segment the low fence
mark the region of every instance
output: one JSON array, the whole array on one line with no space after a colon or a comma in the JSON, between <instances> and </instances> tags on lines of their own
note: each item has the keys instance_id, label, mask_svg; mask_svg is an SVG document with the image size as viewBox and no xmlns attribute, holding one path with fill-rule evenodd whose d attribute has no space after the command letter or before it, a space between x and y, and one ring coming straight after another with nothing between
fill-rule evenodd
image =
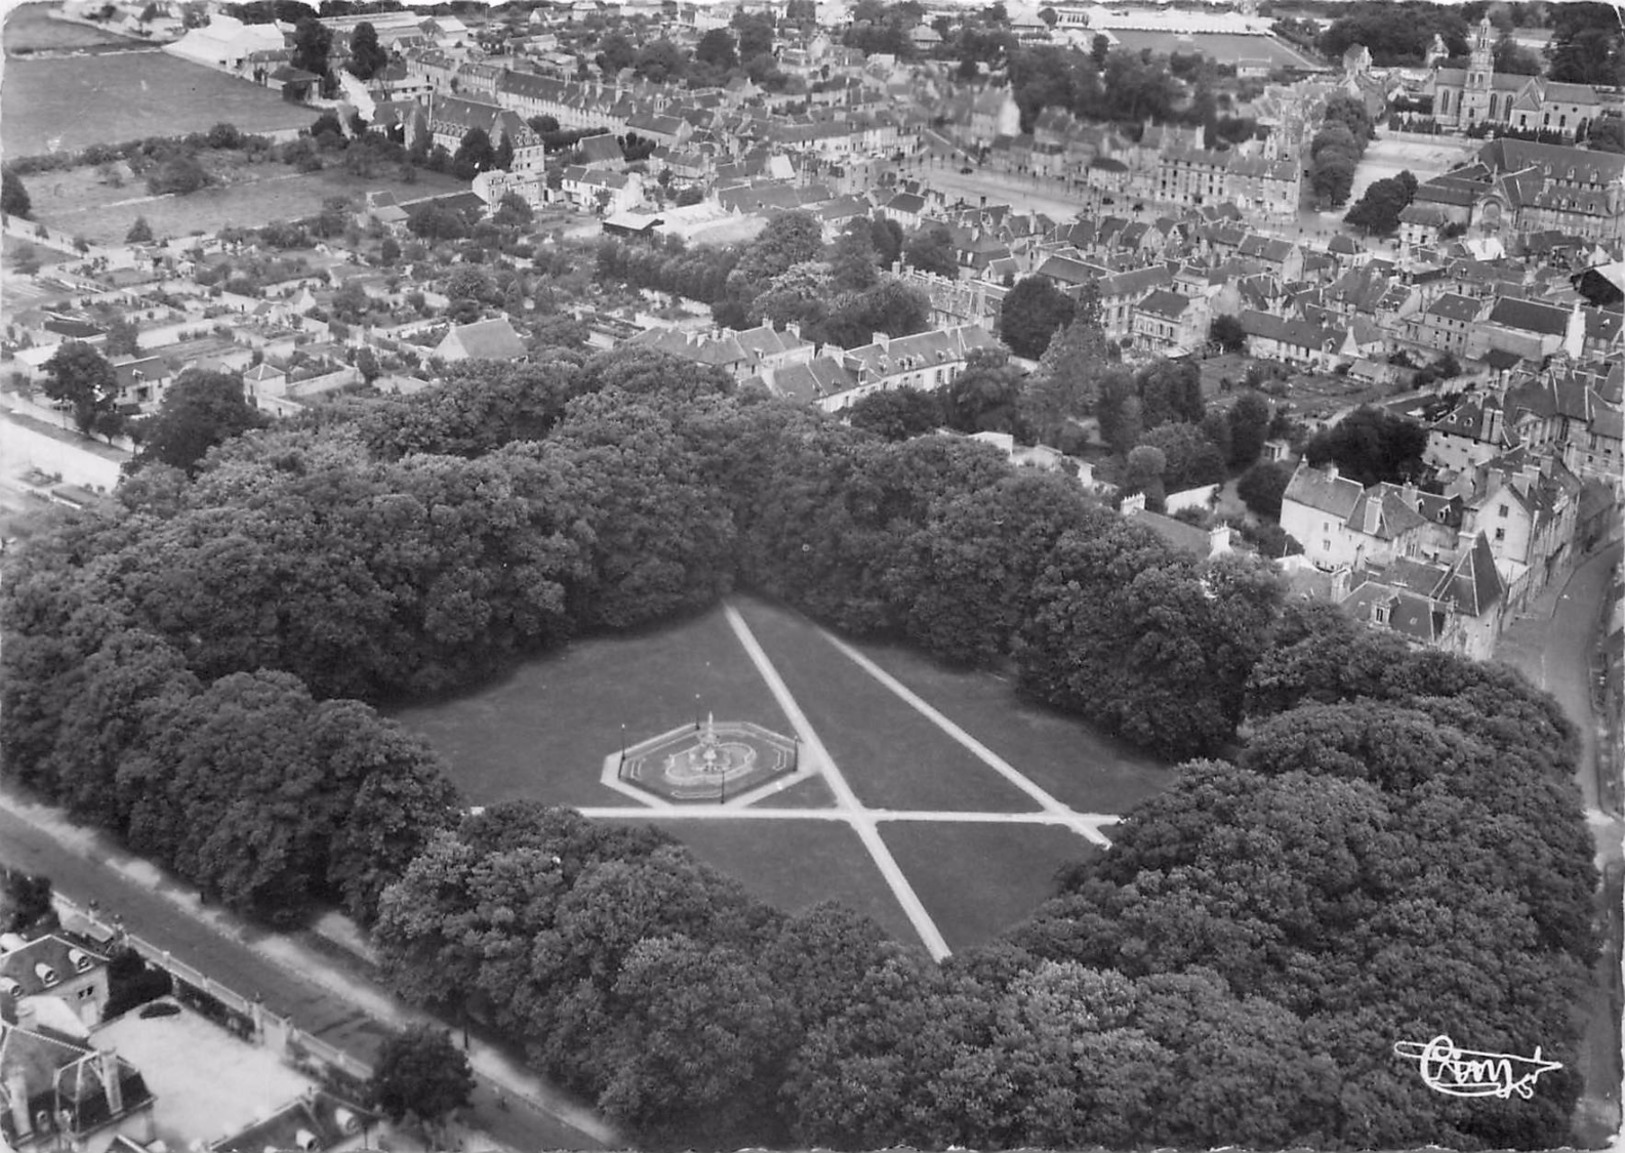
<instances>
[{"instance_id":1,"label":"low fence","mask_svg":"<svg viewBox=\"0 0 1625 1153\"><path fill-rule=\"evenodd\" d=\"M91 925L98 933L126 944L150 964L167 972L174 982L174 999L245 1041L269 1048L294 1068L350 1102L366 1100L366 1085L372 1074L371 1066L350 1054L298 1028L292 1020L267 1010L259 1000L248 998L174 957L169 951L100 918L96 913L57 893L53 897L59 912Z\"/></svg>"}]
</instances>

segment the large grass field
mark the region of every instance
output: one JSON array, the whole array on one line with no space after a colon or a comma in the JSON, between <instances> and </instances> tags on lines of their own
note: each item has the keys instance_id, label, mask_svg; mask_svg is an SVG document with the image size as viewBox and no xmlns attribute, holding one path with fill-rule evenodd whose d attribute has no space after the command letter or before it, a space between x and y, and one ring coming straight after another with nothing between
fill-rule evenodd
<instances>
[{"instance_id":1,"label":"large grass field","mask_svg":"<svg viewBox=\"0 0 1625 1153\"><path fill-rule=\"evenodd\" d=\"M277 92L153 49L46 59L7 59L1 92L6 113L0 123L0 148L9 158L80 149L93 143L117 143L153 136L178 136L229 121L245 132L259 133L306 126L316 117L310 109L285 102Z\"/></svg>"},{"instance_id":2,"label":"large grass field","mask_svg":"<svg viewBox=\"0 0 1625 1153\"><path fill-rule=\"evenodd\" d=\"M4 51L8 56L35 52L84 51L136 46L138 42L124 36L80 23L50 18L48 11L59 6L52 4L22 4L5 13L3 28Z\"/></svg>"},{"instance_id":3,"label":"large grass field","mask_svg":"<svg viewBox=\"0 0 1625 1153\"><path fill-rule=\"evenodd\" d=\"M1038 805L847 659L806 618L760 602L741 601L740 610L859 799L867 806L878 808L932 810L1035 811Z\"/></svg>"},{"instance_id":4,"label":"large grass field","mask_svg":"<svg viewBox=\"0 0 1625 1153\"><path fill-rule=\"evenodd\" d=\"M451 763L455 779L469 803L483 805L528 797L571 806L627 804L628 799L597 781L605 757L617 752L623 737L631 744L694 721L696 708L725 720L748 720L788 735L792 729L717 609L682 623L648 633L606 637L567 646L562 652L521 664L497 682L449 701L402 710L396 717L404 725L427 736Z\"/></svg>"},{"instance_id":5,"label":"large grass field","mask_svg":"<svg viewBox=\"0 0 1625 1153\"><path fill-rule=\"evenodd\" d=\"M881 824L881 834L951 948L958 950L986 943L1024 921L1041 902L1054 895L1056 872L1063 866L1089 857L1099 850L1068 829L1039 825L949 824L898 821Z\"/></svg>"},{"instance_id":6,"label":"large grass field","mask_svg":"<svg viewBox=\"0 0 1625 1153\"><path fill-rule=\"evenodd\" d=\"M1172 783L1173 771L1169 766L1126 743L1100 733L1075 719L1022 698L1007 677L950 669L913 650L898 646L858 646L870 659L1060 801L1078 812L1120 813L1165 790Z\"/></svg>"},{"instance_id":7,"label":"large grass field","mask_svg":"<svg viewBox=\"0 0 1625 1153\"><path fill-rule=\"evenodd\" d=\"M339 165L308 174L276 162L244 164L240 153L204 153L202 158L222 183L187 195L151 196L141 179L130 179L117 188L106 183L94 168L82 167L24 177L38 220L96 243L120 243L138 217L145 217L156 239L183 238L196 232L213 233L228 226L257 227L274 220L294 220L316 215L328 198L343 196L357 201L368 191L388 191L403 201L467 189L451 176L423 171L411 185L399 180L393 171L370 178L355 177Z\"/></svg>"},{"instance_id":8,"label":"large grass field","mask_svg":"<svg viewBox=\"0 0 1625 1153\"><path fill-rule=\"evenodd\" d=\"M1078 834L1065 827L967 820L959 815L1033 813L1037 804L849 657L822 630L789 609L738 597L734 604L862 804L872 810L945 814L941 819L881 820L882 836L953 949L983 943L1025 918L1052 891L1055 870L1096 850ZM434 742L471 805L526 798L570 806L624 810L638 803L599 783L603 760L620 746L622 724L631 743L693 721L696 706L726 720L751 720L784 733L794 730L719 609L662 629L578 642L553 655L526 662L482 688L442 702L401 710L396 719ZM1074 811L1117 814L1168 787L1169 768L1101 737L1079 722L1022 702L1005 680L986 674L948 671L905 649L864 645L856 649ZM807 810L807 819L730 819L692 815L650 819L689 844L698 855L787 912L830 898L867 914L904 942L917 935L846 818L830 819L836 797L823 779L811 779L759 800L756 807Z\"/></svg>"},{"instance_id":9,"label":"large grass field","mask_svg":"<svg viewBox=\"0 0 1625 1153\"><path fill-rule=\"evenodd\" d=\"M1136 53L1147 48L1158 54L1179 54L1187 56L1199 51L1220 64L1265 61L1271 67L1310 68L1325 67L1293 46L1272 36L1207 32L1189 35L1169 31L1111 28L1110 32L1126 50Z\"/></svg>"},{"instance_id":10,"label":"large grass field","mask_svg":"<svg viewBox=\"0 0 1625 1153\"><path fill-rule=\"evenodd\" d=\"M793 913L824 900L832 900L871 918L896 939L911 942L916 939L910 923L853 830L843 822L811 819L804 821L707 821L679 820L654 822L686 843L700 859L739 880L750 893L785 912Z\"/></svg>"}]
</instances>

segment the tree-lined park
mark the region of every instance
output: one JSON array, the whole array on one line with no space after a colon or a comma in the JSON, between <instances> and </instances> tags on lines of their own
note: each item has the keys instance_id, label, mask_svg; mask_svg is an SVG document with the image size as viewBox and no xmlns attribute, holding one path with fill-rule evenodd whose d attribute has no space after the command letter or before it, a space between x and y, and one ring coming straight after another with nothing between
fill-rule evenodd
<instances>
[{"instance_id":1,"label":"tree-lined park","mask_svg":"<svg viewBox=\"0 0 1625 1153\"><path fill-rule=\"evenodd\" d=\"M1565 1144L1581 1081L1569 1068L1540 1078L1531 1099L1463 1100L1431 1092L1392 1044L1446 1033L1477 1048L1573 1062L1575 997L1595 956L1592 847L1573 782L1576 736L1552 700L1506 669L1408 649L1327 609L1289 600L1269 565L1244 557L1195 560L1090 499L1070 477L1014 470L988 447L934 432L899 440L737 387L721 374L652 353L542 349L527 364L463 366L417 396L345 401L303 421L262 428L183 398L109 507L70 515L7 558L0 727L7 777L107 829L229 906L282 926L336 904L369 928L390 978L407 997L502 1029L538 1071L564 1082L648 1147L957 1145L1546 1148ZM483 686L515 661L559 652L572 641L669 626L739 589L776 602L856 640L896 642L952 666L1009 669L1028 697L1180 765L1169 788L1128 813L1103 851L1064 871L1049 902L1001 939L936 962L863 917L828 903L782 913L650 827L600 824L536 801L509 801L470 815L442 756L377 711ZM1119 410L1181 412L1177 374L1119 380Z\"/></svg>"}]
</instances>

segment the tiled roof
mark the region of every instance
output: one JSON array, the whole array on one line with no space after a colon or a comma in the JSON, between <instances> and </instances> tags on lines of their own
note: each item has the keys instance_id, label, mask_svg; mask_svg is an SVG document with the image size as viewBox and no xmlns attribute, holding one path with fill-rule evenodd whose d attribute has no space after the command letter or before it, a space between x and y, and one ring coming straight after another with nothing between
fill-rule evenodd
<instances>
[{"instance_id":1,"label":"tiled roof","mask_svg":"<svg viewBox=\"0 0 1625 1153\"><path fill-rule=\"evenodd\" d=\"M1136 309L1141 312L1171 320L1176 320L1183 315L1190 306L1191 301L1182 294L1166 289L1159 288L1151 292L1137 304Z\"/></svg>"},{"instance_id":2,"label":"tiled roof","mask_svg":"<svg viewBox=\"0 0 1625 1153\"><path fill-rule=\"evenodd\" d=\"M47 993L75 974L89 971L108 962L106 957L79 947L58 936L50 935L33 939L20 947L0 954L0 977L16 983L15 997Z\"/></svg>"},{"instance_id":3,"label":"tiled roof","mask_svg":"<svg viewBox=\"0 0 1625 1153\"><path fill-rule=\"evenodd\" d=\"M1437 316L1444 319L1462 322L1470 322L1476 318L1482 305L1481 300L1452 293L1446 293L1438 298L1427 310L1428 315Z\"/></svg>"},{"instance_id":4,"label":"tiled roof","mask_svg":"<svg viewBox=\"0 0 1625 1153\"><path fill-rule=\"evenodd\" d=\"M1310 467L1300 462L1283 494L1283 498L1346 520L1363 496L1363 487L1353 480Z\"/></svg>"},{"instance_id":5,"label":"tiled roof","mask_svg":"<svg viewBox=\"0 0 1625 1153\"><path fill-rule=\"evenodd\" d=\"M506 319L498 318L452 328L445 340L455 339L470 359L516 359L527 355L527 348Z\"/></svg>"},{"instance_id":6,"label":"tiled roof","mask_svg":"<svg viewBox=\"0 0 1625 1153\"><path fill-rule=\"evenodd\" d=\"M1488 323L1497 324L1508 328L1548 335L1562 336L1566 333L1569 313L1563 309L1530 301L1502 298L1497 301L1486 319Z\"/></svg>"}]
</instances>

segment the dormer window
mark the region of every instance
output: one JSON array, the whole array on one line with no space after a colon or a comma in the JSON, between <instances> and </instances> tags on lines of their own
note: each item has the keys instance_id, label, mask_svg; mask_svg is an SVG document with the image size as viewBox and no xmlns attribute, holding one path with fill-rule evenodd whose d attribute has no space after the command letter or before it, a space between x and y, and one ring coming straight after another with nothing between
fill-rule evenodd
<instances>
[{"instance_id":1,"label":"dormer window","mask_svg":"<svg viewBox=\"0 0 1625 1153\"><path fill-rule=\"evenodd\" d=\"M35 966L35 974L44 986L51 987L58 983L60 978L52 967L42 962Z\"/></svg>"},{"instance_id":2,"label":"dormer window","mask_svg":"<svg viewBox=\"0 0 1625 1153\"><path fill-rule=\"evenodd\" d=\"M75 972L82 973L89 971L93 963L90 957L78 949L70 949L68 954L70 962L74 965Z\"/></svg>"},{"instance_id":3,"label":"dormer window","mask_svg":"<svg viewBox=\"0 0 1625 1153\"><path fill-rule=\"evenodd\" d=\"M1386 626L1390 623L1391 605L1388 601L1373 603L1373 620L1375 624Z\"/></svg>"}]
</instances>

